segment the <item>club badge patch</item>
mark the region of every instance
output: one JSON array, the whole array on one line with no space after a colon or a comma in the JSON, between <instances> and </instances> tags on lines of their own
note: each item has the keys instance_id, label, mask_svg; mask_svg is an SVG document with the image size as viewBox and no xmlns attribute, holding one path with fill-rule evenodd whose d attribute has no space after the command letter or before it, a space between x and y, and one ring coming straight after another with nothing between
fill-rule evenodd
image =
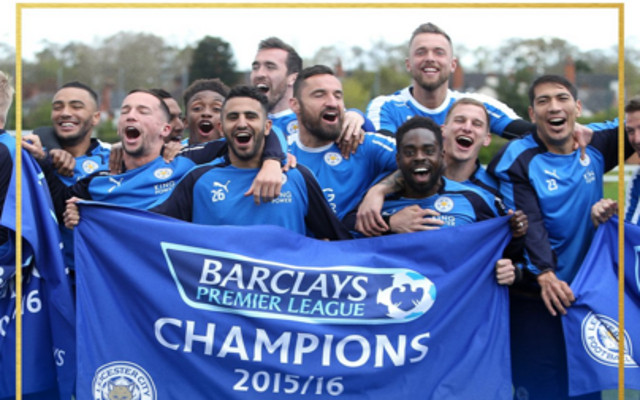
<instances>
[{"instance_id":1,"label":"club badge patch","mask_svg":"<svg viewBox=\"0 0 640 400\"><path fill-rule=\"evenodd\" d=\"M435 201L435 209L439 212L444 213L448 212L452 210L454 206L454 202L451 198L446 196L442 196Z\"/></svg>"},{"instance_id":2,"label":"club badge patch","mask_svg":"<svg viewBox=\"0 0 640 400\"><path fill-rule=\"evenodd\" d=\"M128 399L135 400L157 400L157 394L155 385L149 374L141 367L135 363L124 361L116 361L104 365L97 370L94 376L92 384L93 396L94 400Z\"/></svg>"},{"instance_id":3,"label":"club badge patch","mask_svg":"<svg viewBox=\"0 0 640 400\"><path fill-rule=\"evenodd\" d=\"M335 166L341 163L343 159L341 154L340 154L336 152L327 152L324 157L324 161L329 165L331 166Z\"/></svg>"}]
</instances>

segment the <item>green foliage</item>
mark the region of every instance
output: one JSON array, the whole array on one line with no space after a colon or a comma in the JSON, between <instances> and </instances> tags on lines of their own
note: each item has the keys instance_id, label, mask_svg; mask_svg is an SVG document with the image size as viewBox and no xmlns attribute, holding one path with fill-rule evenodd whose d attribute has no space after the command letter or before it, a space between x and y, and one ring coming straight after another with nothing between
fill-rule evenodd
<instances>
[{"instance_id":1,"label":"green foliage","mask_svg":"<svg viewBox=\"0 0 640 400\"><path fill-rule=\"evenodd\" d=\"M113 121L102 121L99 125L94 128L94 132L97 137L102 141L108 143L114 143L120 140L117 134L117 129Z\"/></svg>"},{"instance_id":2,"label":"green foliage","mask_svg":"<svg viewBox=\"0 0 640 400\"><path fill-rule=\"evenodd\" d=\"M615 200L618 200L618 186L617 182L605 182L603 186L603 197Z\"/></svg>"},{"instance_id":3,"label":"green foliage","mask_svg":"<svg viewBox=\"0 0 640 400\"><path fill-rule=\"evenodd\" d=\"M362 82L355 78L350 77L343 79L342 83L344 94L344 100L346 108L356 108L362 111L365 111L369 101L369 97L370 93L368 87L362 84Z\"/></svg>"},{"instance_id":4,"label":"green foliage","mask_svg":"<svg viewBox=\"0 0 640 400\"><path fill-rule=\"evenodd\" d=\"M608 120L612 120L618 117L618 108L610 108L596 113L589 117L582 117L578 118L578 122L586 125L590 123L607 121Z\"/></svg>"},{"instance_id":5,"label":"green foliage","mask_svg":"<svg viewBox=\"0 0 640 400\"><path fill-rule=\"evenodd\" d=\"M23 129L33 129L37 127L43 126L47 126L51 125L51 104L49 100L41 100L27 113L23 114Z\"/></svg>"},{"instance_id":6,"label":"green foliage","mask_svg":"<svg viewBox=\"0 0 640 400\"><path fill-rule=\"evenodd\" d=\"M233 59L233 54L230 44L217 37L205 36L197 45L192 55L192 59L189 69L189 80L192 82L198 79L202 79L219 78L230 87L239 81L239 77L235 70L235 62Z\"/></svg>"},{"instance_id":7,"label":"green foliage","mask_svg":"<svg viewBox=\"0 0 640 400\"><path fill-rule=\"evenodd\" d=\"M533 79L533 71L527 67L523 69L519 70L510 76L503 76L499 77L499 82L496 88L496 92L500 100L511 107L518 115L524 118L528 115L528 111L529 101L527 93L528 86Z\"/></svg>"},{"instance_id":8,"label":"green foliage","mask_svg":"<svg viewBox=\"0 0 640 400\"><path fill-rule=\"evenodd\" d=\"M487 165L491 160L506 143L508 143L508 140L496 135L492 135L492 139L490 145L482 148L480 152L478 157L481 164Z\"/></svg>"}]
</instances>

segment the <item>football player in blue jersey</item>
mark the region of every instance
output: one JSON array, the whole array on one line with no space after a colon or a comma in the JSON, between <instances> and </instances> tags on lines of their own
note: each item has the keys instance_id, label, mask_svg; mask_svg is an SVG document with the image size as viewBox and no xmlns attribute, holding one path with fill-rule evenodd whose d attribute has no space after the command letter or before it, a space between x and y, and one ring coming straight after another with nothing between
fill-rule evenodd
<instances>
[{"instance_id":1,"label":"football player in blue jersey","mask_svg":"<svg viewBox=\"0 0 640 400\"><path fill-rule=\"evenodd\" d=\"M51 152L52 159L61 179L68 185L96 171L108 169L108 162L110 151L110 145L92 137L94 128L99 124L100 120L98 97L94 90L81 82L73 81L62 85L54 95L52 102L51 118L53 125L53 131L49 128L38 128L34 133L38 134L38 130L42 129L45 136L52 132L62 151L56 149Z\"/></svg>"},{"instance_id":2,"label":"football player in blue jersey","mask_svg":"<svg viewBox=\"0 0 640 400\"><path fill-rule=\"evenodd\" d=\"M631 146L635 149L636 154L640 154L640 97L636 97L629 100L625 106L625 131ZM640 224L640 168L634 172L626 191L625 208L625 221L636 225ZM595 226L605 222L613 215L618 212L618 205L617 201L610 199L602 199L592 206L591 218ZM617 128L611 128L615 131L611 133L616 135Z\"/></svg>"},{"instance_id":3,"label":"football player in blue jersey","mask_svg":"<svg viewBox=\"0 0 640 400\"><path fill-rule=\"evenodd\" d=\"M289 136L289 152L295 156L298 162L309 168L317 178L329 203L337 216L341 218L354 208L369 188L381 178L397 168L395 158L395 140L375 133L366 133L362 143L354 154L348 159L344 158L336 142L343 129L345 115L342 84L330 68L322 65L307 67L299 73L294 84L294 94L290 101L291 108L295 113L299 122L299 133Z\"/></svg>"},{"instance_id":4,"label":"football player in blue jersey","mask_svg":"<svg viewBox=\"0 0 640 400\"><path fill-rule=\"evenodd\" d=\"M396 137L398 141L396 155L397 163L403 177L399 191L386 197L383 204L382 213L390 229L385 234L413 232L460 226L506 214L500 201L496 201L495 195L485 190L448 179L444 176L445 166L442 129L428 117L414 117L406 122L398 129ZM505 252L505 256L496 266L497 283L509 285L515 281L518 272L511 259L522 259L522 239L513 240ZM512 216L509 223L513 231L514 238L521 238L526 232L527 217L520 210ZM411 219L412 223L398 222L394 217L407 210L420 216ZM354 215L352 214L345 219L346 226L354 228Z\"/></svg>"},{"instance_id":5,"label":"football player in blue jersey","mask_svg":"<svg viewBox=\"0 0 640 400\"><path fill-rule=\"evenodd\" d=\"M457 60L454 56L451 39L442 29L431 23L424 23L414 30L409 43L409 53L404 65L412 78L411 85L391 95L385 95L374 98L368 105L367 116L373 123L377 131L393 136L399 126L414 115L429 117L439 124L443 124L448 110L458 97L473 97L483 102L489 111L491 131L506 138L519 137L530 129L531 124L519 118L511 108L497 100L485 95L456 92L448 88L450 77L457 67Z\"/></svg>"},{"instance_id":6,"label":"football player in blue jersey","mask_svg":"<svg viewBox=\"0 0 640 400\"><path fill-rule=\"evenodd\" d=\"M65 208L65 201L73 196L82 198L108 202L147 210L155 203L167 197L180 178L196 164L187 157L176 157L168 164L161 155L165 137L169 134L171 127L168 122L170 117L168 108L161 98L151 91L143 90L134 90L123 100L120 117L118 121L118 134L122 140L124 173L115 175L102 171L87 177L70 187L63 185L51 176L51 166L45 160L44 165L57 213L61 215ZM78 223L77 208L71 200L67 205L65 216L72 214L72 218L64 218L67 225L74 226ZM24 147L33 153L38 159L44 159L45 155L36 140L32 143L25 143ZM221 141L218 146L219 157L226 151L226 145ZM280 161L268 160L264 163L275 163L279 174Z\"/></svg>"},{"instance_id":7,"label":"football player in blue jersey","mask_svg":"<svg viewBox=\"0 0 640 400\"><path fill-rule=\"evenodd\" d=\"M530 226L524 241L529 261L522 282L511 289L511 325L512 369L516 396L526 396L531 399L568 399L568 377L564 339L560 317L575 299L569 285L576 274L590 245L595 229L590 217L591 206L602 198L604 173L617 165L618 135L605 131L595 131L584 155L575 149L574 126L581 109L575 86L564 77L547 74L535 80L529 90L529 116L537 128L525 137L509 142L491 161L488 171L498 179L501 193L507 205L523 210L530 217ZM586 399L600 399L599 392L575 398ZM631 146L624 145L627 156L631 154Z\"/></svg>"},{"instance_id":8,"label":"football player in blue jersey","mask_svg":"<svg viewBox=\"0 0 640 400\"><path fill-rule=\"evenodd\" d=\"M185 90L183 94L183 99L186 111L186 121L189 132L189 138L182 143L186 145L191 145L208 142L222 138L222 133L218 129L222 104L229 92L229 89L219 78L213 79L199 79L191 83Z\"/></svg>"},{"instance_id":9,"label":"football player in blue jersey","mask_svg":"<svg viewBox=\"0 0 640 400\"><path fill-rule=\"evenodd\" d=\"M456 101L449 109L442 128L444 141L444 158L446 167L443 175L448 179L470 185L488 192L492 196L497 196L497 181L487 173L485 169L479 164L478 156L481 148L489 145L491 138L489 130L489 115L483 103L473 98L465 97ZM396 192L402 188L404 176L399 170L376 185L368 192L358 210L356 230L368 236L375 236L381 234L389 229L388 224L384 221L380 212L385 195ZM397 227L400 222L412 226L422 226L421 220L427 216L431 211L427 209L407 208L394 216Z\"/></svg>"},{"instance_id":10,"label":"football player in blue jersey","mask_svg":"<svg viewBox=\"0 0 640 400\"><path fill-rule=\"evenodd\" d=\"M249 86L240 86L232 89L222 107L220 127L229 145L229 153L223 163L201 166L192 170L181 180L167 200L153 209L153 211L191 222L215 225L252 225L261 224L281 226L302 234L311 233L315 238L332 239L344 239L349 237L348 232L335 216L325 201L321 190L310 171L302 166L286 172L280 195L271 202L257 205L243 195L244 187L254 179L262 163L265 137L271 133L271 122L267 116L267 97L257 88Z\"/></svg>"},{"instance_id":11,"label":"football player in blue jersey","mask_svg":"<svg viewBox=\"0 0 640 400\"><path fill-rule=\"evenodd\" d=\"M171 131L165 139L165 145L163 149L163 155L167 161L171 161L174 155L180 152L182 145L180 144L184 130L184 122L181 108L175 98L168 92L161 88L154 88L149 90L160 97L168 107L170 114L170 119L169 123L171 127ZM114 174L118 174L122 172L122 146L120 142L112 144L109 159L109 170Z\"/></svg>"},{"instance_id":12,"label":"football player in blue jersey","mask_svg":"<svg viewBox=\"0 0 640 400\"><path fill-rule=\"evenodd\" d=\"M302 69L302 60L294 48L275 36L260 41L258 51L252 65L250 77L251 84L260 89L269 98L269 117L273 123L272 129L280 135L287 137L298 132L299 123L296 115L290 108L290 100L293 96L293 85L298 74ZM338 143L345 158L349 158L351 153L355 152L361 140L361 131L373 131L373 124L358 110L348 110L345 114L342 133L339 137Z\"/></svg>"},{"instance_id":13,"label":"football player in blue jersey","mask_svg":"<svg viewBox=\"0 0 640 400\"><path fill-rule=\"evenodd\" d=\"M49 153L58 178L66 185L70 186L81 179L95 172L108 170L111 151L112 146L92 137L94 129L100 122L99 99L95 91L84 83L76 81L72 81L61 86L54 95L52 102L51 119L53 127L40 127L34 131L40 138L44 138L49 145L53 144L54 148L50 149ZM66 264L69 268L73 269L73 233L64 227L60 218L60 230L64 246L63 250Z\"/></svg>"}]
</instances>

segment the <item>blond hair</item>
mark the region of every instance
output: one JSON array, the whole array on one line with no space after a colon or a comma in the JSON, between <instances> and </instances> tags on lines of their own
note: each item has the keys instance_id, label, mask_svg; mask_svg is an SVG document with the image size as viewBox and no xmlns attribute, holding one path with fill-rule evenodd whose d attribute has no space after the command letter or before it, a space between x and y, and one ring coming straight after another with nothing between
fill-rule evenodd
<instances>
[{"instance_id":1,"label":"blond hair","mask_svg":"<svg viewBox=\"0 0 640 400\"><path fill-rule=\"evenodd\" d=\"M11 107L14 91L14 89L11 84L10 77L2 71L0 71L0 128L4 127L9 108Z\"/></svg>"}]
</instances>

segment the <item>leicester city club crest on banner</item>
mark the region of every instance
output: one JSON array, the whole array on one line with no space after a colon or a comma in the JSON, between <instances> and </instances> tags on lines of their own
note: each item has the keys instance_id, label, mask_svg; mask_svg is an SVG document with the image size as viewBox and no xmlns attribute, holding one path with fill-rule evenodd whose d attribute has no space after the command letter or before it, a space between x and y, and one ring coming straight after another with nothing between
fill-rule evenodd
<instances>
[{"instance_id":1,"label":"leicester city club crest on banner","mask_svg":"<svg viewBox=\"0 0 640 400\"><path fill-rule=\"evenodd\" d=\"M141 367L134 363L123 361L116 361L104 365L97 370L94 377L92 385L93 389L93 400L111 400L115 399L130 400L157 400L156 389L153 381L147 372Z\"/></svg>"}]
</instances>

